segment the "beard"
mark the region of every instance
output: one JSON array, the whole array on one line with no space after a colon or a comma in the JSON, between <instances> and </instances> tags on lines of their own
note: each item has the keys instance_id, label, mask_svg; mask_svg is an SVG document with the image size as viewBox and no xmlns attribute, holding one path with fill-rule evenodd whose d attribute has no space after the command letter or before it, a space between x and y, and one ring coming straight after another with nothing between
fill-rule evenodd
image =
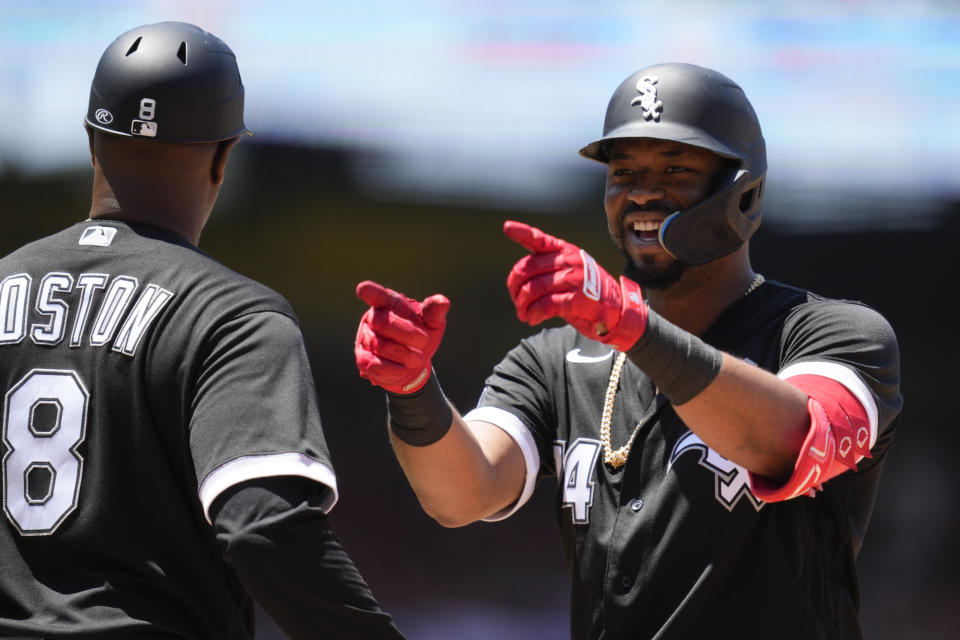
<instances>
[{"instance_id":1,"label":"beard","mask_svg":"<svg viewBox=\"0 0 960 640\"><path fill-rule=\"evenodd\" d=\"M635 282L644 290L664 290L680 281L689 266L675 260L665 264L658 264L652 258L648 260L643 258L639 262L632 259L624 253L626 261L623 271L623 275Z\"/></svg>"},{"instance_id":2,"label":"beard","mask_svg":"<svg viewBox=\"0 0 960 640\"><path fill-rule=\"evenodd\" d=\"M645 290L664 290L678 282L689 267L676 260L672 260L666 263L659 262L652 256L641 256L636 260L631 257L623 246L622 239L617 237L613 230L608 227L611 237L625 259L623 275L635 282ZM666 202L656 201L641 206L635 203L629 203L620 214L618 221L620 230L624 228L623 220L629 213L649 211L661 213L668 217L676 212L677 208Z\"/></svg>"}]
</instances>

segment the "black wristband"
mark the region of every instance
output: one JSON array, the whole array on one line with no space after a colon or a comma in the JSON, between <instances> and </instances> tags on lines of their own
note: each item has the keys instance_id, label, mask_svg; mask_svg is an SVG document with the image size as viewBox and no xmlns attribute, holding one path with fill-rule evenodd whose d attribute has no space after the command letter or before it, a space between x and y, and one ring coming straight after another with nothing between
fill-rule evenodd
<instances>
[{"instance_id":1,"label":"black wristband","mask_svg":"<svg viewBox=\"0 0 960 640\"><path fill-rule=\"evenodd\" d=\"M653 310L649 310L646 329L638 341L627 353L627 357L643 371L654 383L660 392L674 405L683 404L699 394L719 373L722 361L722 352L704 342L696 336L680 328L659 316Z\"/></svg>"},{"instance_id":2,"label":"black wristband","mask_svg":"<svg viewBox=\"0 0 960 640\"><path fill-rule=\"evenodd\" d=\"M398 394L387 391L387 402L388 422L393 433L401 440L410 445L420 447L432 444L440 440L450 428L453 420L453 410L443 393L436 376L435 372L431 371L430 379L420 390L411 394Z\"/></svg>"}]
</instances>

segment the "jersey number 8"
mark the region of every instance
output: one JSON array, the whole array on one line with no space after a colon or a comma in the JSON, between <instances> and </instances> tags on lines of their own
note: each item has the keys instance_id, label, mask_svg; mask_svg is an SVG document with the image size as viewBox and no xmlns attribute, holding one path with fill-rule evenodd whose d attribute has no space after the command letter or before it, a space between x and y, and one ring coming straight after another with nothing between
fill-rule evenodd
<instances>
[{"instance_id":1,"label":"jersey number 8","mask_svg":"<svg viewBox=\"0 0 960 640\"><path fill-rule=\"evenodd\" d=\"M74 371L38 370L30 372L7 392L4 405L3 440L7 450L2 462L3 482L3 508L8 518L23 535L50 535L77 506L83 462L76 450L85 438L86 420L89 394Z\"/></svg>"}]
</instances>

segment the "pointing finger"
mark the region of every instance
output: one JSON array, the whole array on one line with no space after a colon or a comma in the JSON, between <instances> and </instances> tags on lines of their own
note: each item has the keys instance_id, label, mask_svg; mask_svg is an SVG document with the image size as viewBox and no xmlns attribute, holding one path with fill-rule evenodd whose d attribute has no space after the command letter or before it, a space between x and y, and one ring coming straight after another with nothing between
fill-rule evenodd
<instances>
[{"instance_id":1,"label":"pointing finger","mask_svg":"<svg viewBox=\"0 0 960 640\"><path fill-rule=\"evenodd\" d=\"M446 323L446 316L451 305L450 300L441 294L436 294L429 297L422 302L423 318L424 324L431 329L441 329L445 327Z\"/></svg>"},{"instance_id":2,"label":"pointing finger","mask_svg":"<svg viewBox=\"0 0 960 640\"><path fill-rule=\"evenodd\" d=\"M506 235L512 240L531 251L537 253L558 251L563 248L565 243L561 240L550 235L536 228L524 223L509 220L504 222L503 228Z\"/></svg>"},{"instance_id":3,"label":"pointing finger","mask_svg":"<svg viewBox=\"0 0 960 640\"><path fill-rule=\"evenodd\" d=\"M357 284L356 291L356 295L365 303L372 307L378 307L389 306L394 297L399 294L371 280L366 280Z\"/></svg>"}]
</instances>

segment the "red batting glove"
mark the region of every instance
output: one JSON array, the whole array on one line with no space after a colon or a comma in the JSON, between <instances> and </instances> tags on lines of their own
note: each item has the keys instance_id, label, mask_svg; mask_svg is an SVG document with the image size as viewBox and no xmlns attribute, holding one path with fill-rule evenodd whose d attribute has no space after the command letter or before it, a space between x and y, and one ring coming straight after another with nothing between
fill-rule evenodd
<instances>
[{"instance_id":1,"label":"red batting glove","mask_svg":"<svg viewBox=\"0 0 960 640\"><path fill-rule=\"evenodd\" d=\"M446 315L451 303L445 296L439 294L428 297L421 303L371 281L363 281L356 288L356 295L371 307L362 315L355 341L355 356L360 375L374 384L394 393L411 394L422 388L430 378L431 360L441 341L446 325Z\"/></svg>"},{"instance_id":2,"label":"red batting glove","mask_svg":"<svg viewBox=\"0 0 960 640\"><path fill-rule=\"evenodd\" d=\"M508 276L507 285L520 319L533 326L551 317L559 316L587 337L609 344L623 352L632 347L644 332L647 322L647 310L639 285L621 275L619 283L582 249L531 226L513 221L505 221L504 231L508 237L533 252L517 262Z\"/></svg>"}]
</instances>

